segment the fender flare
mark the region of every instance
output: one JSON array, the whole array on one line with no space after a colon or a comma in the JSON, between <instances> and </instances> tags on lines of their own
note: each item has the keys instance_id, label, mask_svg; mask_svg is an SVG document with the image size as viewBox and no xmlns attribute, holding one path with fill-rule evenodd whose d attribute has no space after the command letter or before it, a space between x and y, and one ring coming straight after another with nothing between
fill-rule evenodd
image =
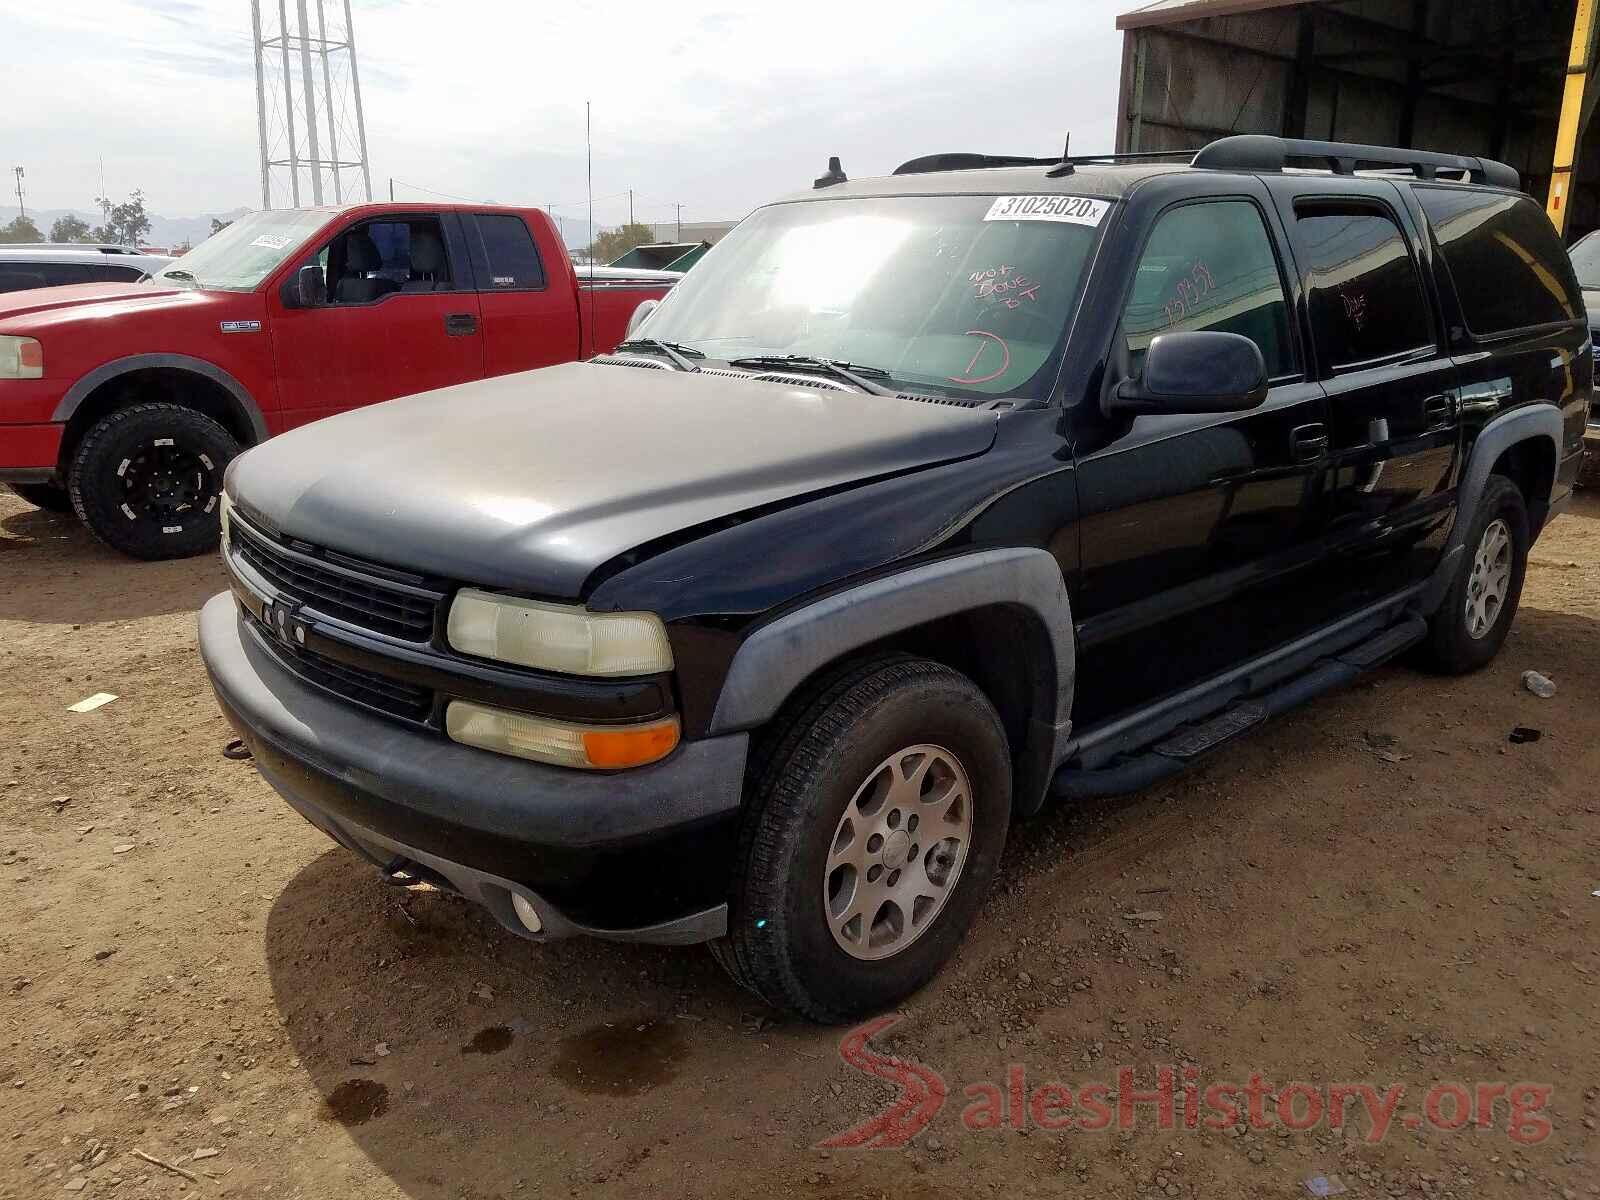
<instances>
[{"instance_id":1,"label":"fender flare","mask_svg":"<svg viewBox=\"0 0 1600 1200\"><path fill-rule=\"evenodd\" d=\"M1029 816L1041 807L1048 781L1070 737L1076 666L1076 642L1071 607L1060 565L1050 553L1040 548L1009 548L976 551L925 563L836 592L786 613L753 631L735 653L706 732L711 736L751 729L773 718L803 682L821 668L862 647L930 621L996 605L1010 605L1030 611L1044 627L1054 660L1054 685L1044 702L1053 702L1053 711L1033 713L1027 747L1012 747L1026 767L1015 791L1015 810Z\"/></svg>"},{"instance_id":2,"label":"fender flare","mask_svg":"<svg viewBox=\"0 0 1600 1200\"><path fill-rule=\"evenodd\" d=\"M1443 602L1462 556L1467 552L1466 541L1494 465L1504 452L1516 444L1530 439L1545 438L1551 443L1555 461L1559 467L1564 426L1561 410L1551 403L1542 401L1518 407L1495 417L1483 429L1474 443L1457 489L1457 514L1440 561L1419 602L1423 615L1432 615ZM1537 505L1547 510L1552 496L1528 497L1531 511Z\"/></svg>"},{"instance_id":3,"label":"fender flare","mask_svg":"<svg viewBox=\"0 0 1600 1200\"><path fill-rule=\"evenodd\" d=\"M148 369L170 369L188 371L202 376L222 386L230 395L248 422L256 443L266 440L269 435L262 412L248 391L228 372L205 360L186 355L167 353L147 353L123 357L103 364L77 380L58 403L50 420L60 423L68 422L87 397L103 384L134 371Z\"/></svg>"}]
</instances>

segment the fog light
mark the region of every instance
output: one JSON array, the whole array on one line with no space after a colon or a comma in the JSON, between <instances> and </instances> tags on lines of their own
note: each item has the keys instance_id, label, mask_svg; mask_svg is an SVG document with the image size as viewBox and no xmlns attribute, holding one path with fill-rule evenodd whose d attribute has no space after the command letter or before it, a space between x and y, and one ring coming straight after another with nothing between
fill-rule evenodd
<instances>
[{"instance_id":1,"label":"fog light","mask_svg":"<svg viewBox=\"0 0 1600 1200\"><path fill-rule=\"evenodd\" d=\"M542 922L533 905L520 893L512 892L512 906L518 918L530 932L537 933L542 932Z\"/></svg>"}]
</instances>

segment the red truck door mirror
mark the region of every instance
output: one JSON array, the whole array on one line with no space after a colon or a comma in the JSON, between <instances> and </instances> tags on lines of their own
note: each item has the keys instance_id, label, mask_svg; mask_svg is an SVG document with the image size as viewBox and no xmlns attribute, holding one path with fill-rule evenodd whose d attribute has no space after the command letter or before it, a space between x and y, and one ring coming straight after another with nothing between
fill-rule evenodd
<instances>
[{"instance_id":1,"label":"red truck door mirror","mask_svg":"<svg viewBox=\"0 0 1600 1200\"><path fill-rule=\"evenodd\" d=\"M305 264L284 282L281 292L281 298L285 308L306 308L320 306L326 302L326 289L322 268L315 264Z\"/></svg>"}]
</instances>

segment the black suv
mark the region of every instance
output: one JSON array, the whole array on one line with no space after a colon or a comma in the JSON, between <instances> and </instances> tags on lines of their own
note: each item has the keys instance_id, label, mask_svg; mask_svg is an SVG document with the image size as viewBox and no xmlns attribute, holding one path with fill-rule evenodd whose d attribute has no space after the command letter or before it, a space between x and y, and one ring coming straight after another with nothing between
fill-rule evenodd
<instances>
[{"instance_id":1,"label":"black suv","mask_svg":"<svg viewBox=\"0 0 1600 1200\"><path fill-rule=\"evenodd\" d=\"M991 885L1010 823L1050 800L1124 793L1172 774L1248 729L1405 651L1445 673L1482 667L1499 649L1517 607L1529 546L1571 494L1594 370L1580 291L1557 235L1510 168L1488 160L1245 136L1212 144L1187 163L935 155L880 179L848 181L835 161L813 190L758 210L714 249L610 357L446 389L348 413L277 438L235 460L226 480L224 554L234 587L202 610L200 643L220 701L268 780L310 821L397 880L459 891L521 935L709 944L734 978L774 1004L829 1021L892 1004L930 978L955 948Z\"/></svg>"}]
</instances>

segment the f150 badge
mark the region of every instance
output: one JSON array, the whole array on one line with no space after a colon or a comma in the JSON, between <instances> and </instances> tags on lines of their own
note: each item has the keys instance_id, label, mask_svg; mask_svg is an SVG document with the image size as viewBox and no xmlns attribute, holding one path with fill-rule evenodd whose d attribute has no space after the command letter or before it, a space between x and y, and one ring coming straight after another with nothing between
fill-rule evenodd
<instances>
[{"instance_id":1,"label":"f150 badge","mask_svg":"<svg viewBox=\"0 0 1600 1200\"><path fill-rule=\"evenodd\" d=\"M252 333L261 331L262 324L260 320L224 320L220 322L221 332L225 334L234 333Z\"/></svg>"}]
</instances>

